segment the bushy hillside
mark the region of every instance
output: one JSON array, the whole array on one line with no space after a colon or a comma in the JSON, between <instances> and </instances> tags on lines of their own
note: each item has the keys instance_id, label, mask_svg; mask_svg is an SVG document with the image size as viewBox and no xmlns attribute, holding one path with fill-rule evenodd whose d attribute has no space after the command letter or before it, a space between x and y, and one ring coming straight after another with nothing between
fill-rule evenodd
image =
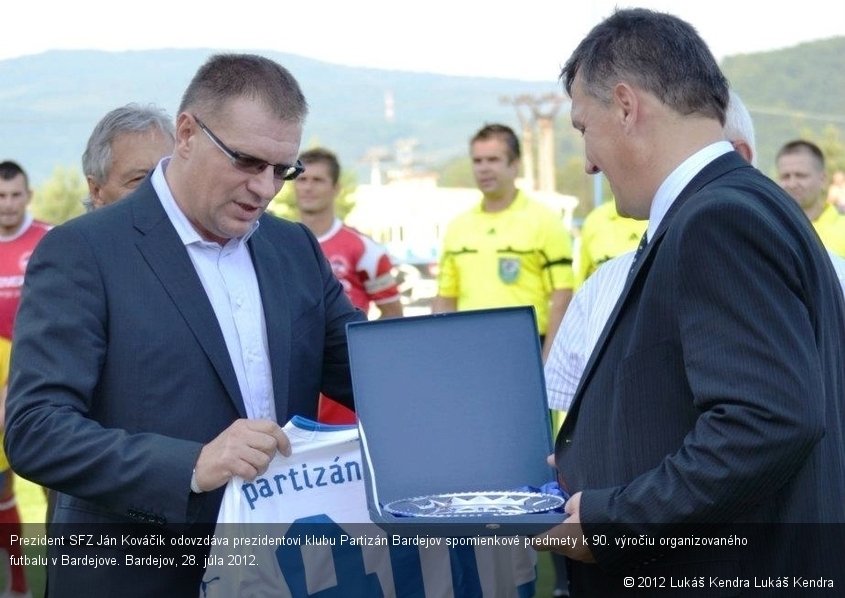
<instances>
[{"instance_id":1,"label":"bushy hillside","mask_svg":"<svg viewBox=\"0 0 845 598\"><path fill-rule=\"evenodd\" d=\"M333 147L348 166L367 170L362 157L375 146L391 151L398 139L417 139L416 154L432 164L465 152L468 137L485 122L496 121L517 125L514 109L502 103L500 97L528 93L547 93L557 90L552 72L548 84L500 79L457 77L339 66L288 54L261 52L285 65L299 80L311 107L305 133L305 145L317 142ZM195 71L213 51L200 49L123 52L75 51L55 51L0 62L0 138L4 139L2 156L18 160L30 171L35 184L47 177L55 165L78 166L89 133L104 112L128 102L156 103L175 115L180 96ZM391 122L385 118L385 96L392 93L395 117Z\"/></svg>"},{"instance_id":2,"label":"bushy hillside","mask_svg":"<svg viewBox=\"0 0 845 598\"><path fill-rule=\"evenodd\" d=\"M485 78L459 77L339 66L294 55L262 52L287 66L299 80L312 108L305 129L305 146L320 143L336 149L345 165L365 181L369 175L365 155L377 148L390 155L401 140L408 140L419 163L466 178L469 174L465 161L468 137L486 122L500 121L520 129L515 108L502 102L502 98L529 94L537 97L561 91L552 72L547 83ZM0 62L0 136L3 140L2 158L18 159L31 173L35 185L46 178L57 164L77 168L88 134L100 117L111 108L131 101L158 104L174 115L182 93L194 71L213 51L208 49L164 50L128 52L56 51ZM840 135L845 128L845 36L769 52L725 57L723 70L751 110L757 130L760 168L769 173L775 151L784 141L806 134L821 138ZM557 125L558 170L570 179L577 177L578 161L582 151L580 138L572 133L567 112L561 109ZM560 191L582 195L592 184L579 180ZM393 95L394 119L385 118L385 98Z\"/></svg>"},{"instance_id":3,"label":"bushy hillside","mask_svg":"<svg viewBox=\"0 0 845 598\"><path fill-rule=\"evenodd\" d=\"M777 149L786 141L809 134L821 139L827 129L833 127L845 132L845 37L837 37L765 53L738 55L725 58L722 65L724 72L749 108L755 123L759 153L759 166L765 172L770 172ZM840 135L840 140L845 143L845 135Z\"/></svg>"}]
</instances>

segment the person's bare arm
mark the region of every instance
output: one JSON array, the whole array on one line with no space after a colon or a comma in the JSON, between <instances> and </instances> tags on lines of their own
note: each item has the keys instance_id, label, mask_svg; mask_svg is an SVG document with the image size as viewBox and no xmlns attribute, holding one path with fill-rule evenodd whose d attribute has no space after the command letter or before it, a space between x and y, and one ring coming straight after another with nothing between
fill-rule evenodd
<instances>
[{"instance_id":1,"label":"person's bare arm","mask_svg":"<svg viewBox=\"0 0 845 598\"><path fill-rule=\"evenodd\" d=\"M376 305L380 312L379 319L402 317L403 315L403 307L400 299Z\"/></svg>"},{"instance_id":2,"label":"person's bare arm","mask_svg":"<svg viewBox=\"0 0 845 598\"><path fill-rule=\"evenodd\" d=\"M573 293L571 289L560 289L552 292L550 300L549 319L542 353L544 363L547 358L551 349L554 339L567 308L572 299Z\"/></svg>"},{"instance_id":3,"label":"person's bare arm","mask_svg":"<svg viewBox=\"0 0 845 598\"><path fill-rule=\"evenodd\" d=\"M440 313L453 312L457 311L457 299L453 297L444 297L438 294L434 299L432 305L432 313Z\"/></svg>"}]
</instances>

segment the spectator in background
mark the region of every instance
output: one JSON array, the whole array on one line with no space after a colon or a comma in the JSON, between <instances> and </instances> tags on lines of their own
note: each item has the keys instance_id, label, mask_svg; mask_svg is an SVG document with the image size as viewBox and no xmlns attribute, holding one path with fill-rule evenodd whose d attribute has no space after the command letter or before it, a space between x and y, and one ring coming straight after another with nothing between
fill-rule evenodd
<instances>
[{"instance_id":1,"label":"spectator in background","mask_svg":"<svg viewBox=\"0 0 845 598\"><path fill-rule=\"evenodd\" d=\"M483 127L471 138L470 149L474 177L482 195L481 203L455 218L448 226L444 239L439 268L438 289L432 308L434 313L485 308L529 305L534 307L545 356L549 349L572 294L573 282L571 237L558 214L528 196L516 187L521 155L519 140L513 130L502 124L491 124Z\"/></svg>"},{"instance_id":2,"label":"spectator in background","mask_svg":"<svg viewBox=\"0 0 845 598\"><path fill-rule=\"evenodd\" d=\"M584 282L601 264L621 254L634 250L646 229L647 223L620 215L617 210L615 200L612 199L595 207L587 214L581 227L580 241L575 262L575 289L581 288Z\"/></svg>"},{"instance_id":3,"label":"spectator in background","mask_svg":"<svg viewBox=\"0 0 845 598\"><path fill-rule=\"evenodd\" d=\"M0 164L0 336L11 339L26 268L30 256L38 243L52 226L48 224L34 219L27 209L33 195L29 185L28 176L18 164L12 161L5 161Z\"/></svg>"},{"instance_id":4,"label":"spectator in background","mask_svg":"<svg viewBox=\"0 0 845 598\"><path fill-rule=\"evenodd\" d=\"M315 148L302 153L300 159L306 170L294 181L296 200L301 220L315 235L335 274L340 281L352 303L367 314L373 304L380 313L380 317L402 317L402 306L396 280L391 272L393 267L387 249L359 231L344 224L336 215L335 202L340 191L340 165L334 153L322 148Z\"/></svg>"},{"instance_id":5,"label":"spectator in background","mask_svg":"<svg viewBox=\"0 0 845 598\"><path fill-rule=\"evenodd\" d=\"M51 227L47 224L34 219L27 209L32 197L28 176L18 164L12 161L5 161L0 164L0 337L10 341L13 334L14 323L20 300L26 267L29 259L36 246ZM11 546L11 535L21 535L21 522L14 491L14 474L10 468L4 451L0 450L0 547L10 555L20 556L20 545ZM11 565L10 588L8 596L25 596L29 594L24 569L18 558L17 565Z\"/></svg>"},{"instance_id":6,"label":"spectator in background","mask_svg":"<svg viewBox=\"0 0 845 598\"><path fill-rule=\"evenodd\" d=\"M335 154L323 148L313 148L301 154L300 160L306 170L295 180L296 201L301 220L315 235L325 256L353 305L368 315L372 304L378 309L382 318L402 316L403 310L397 282L393 274L393 265L386 249L369 237L343 223L336 215L335 203L340 191L340 164ZM355 422L355 413L328 397L321 396L318 420L325 423L343 424Z\"/></svg>"},{"instance_id":7,"label":"spectator in background","mask_svg":"<svg viewBox=\"0 0 845 598\"><path fill-rule=\"evenodd\" d=\"M832 205L841 213L845 212L845 172L837 171L831 176L831 183L828 189L827 200Z\"/></svg>"},{"instance_id":8,"label":"spectator in background","mask_svg":"<svg viewBox=\"0 0 845 598\"><path fill-rule=\"evenodd\" d=\"M0 337L10 341L20 300L26 266L37 244L50 228L49 224L35 220L27 210L32 195L27 174L17 163L8 160L0 163ZM11 536L21 534L21 521L14 490L15 478L4 451L0 449L0 547L11 555L20 556L20 546L11 546ZM17 560L18 565L11 565L11 596L25 596L29 594L24 569Z\"/></svg>"},{"instance_id":9,"label":"spectator in background","mask_svg":"<svg viewBox=\"0 0 845 598\"><path fill-rule=\"evenodd\" d=\"M4 451L0 450L0 464L3 488L3 495L0 502L0 550L7 552L7 558L2 562L9 562L9 569L3 572L3 576L6 581L6 590L0 594L0 598L28 598L32 595L29 590L24 567L21 563L22 550L19 542L11 543L11 534L21 535L21 523L12 482L14 475L10 468ZM2 438L2 424L5 420L5 406L11 349L11 342L7 339L0 336L0 442ZM16 564L11 563L12 556L17 560Z\"/></svg>"},{"instance_id":10,"label":"spectator in background","mask_svg":"<svg viewBox=\"0 0 845 598\"><path fill-rule=\"evenodd\" d=\"M815 144L806 140L801 139L788 142L781 147L776 156L776 165L779 184L799 205L810 220L825 246L836 254L845 257L845 215L840 214L834 205L827 202L825 160L821 149Z\"/></svg>"},{"instance_id":11,"label":"spectator in background","mask_svg":"<svg viewBox=\"0 0 845 598\"><path fill-rule=\"evenodd\" d=\"M173 120L162 110L152 105L146 107L131 103L108 112L97 124L90 135L82 160L82 167L89 189L89 195L83 202L88 211L113 203L133 191L155 167L161 158L172 153L175 141Z\"/></svg>"}]
</instances>

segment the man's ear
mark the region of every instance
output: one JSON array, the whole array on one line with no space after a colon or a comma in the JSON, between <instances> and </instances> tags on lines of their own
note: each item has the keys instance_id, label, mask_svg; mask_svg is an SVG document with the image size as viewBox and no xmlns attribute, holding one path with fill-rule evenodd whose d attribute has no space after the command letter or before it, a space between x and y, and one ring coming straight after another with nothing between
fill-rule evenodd
<instances>
[{"instance_id":1,"label":"man's ear","mask_svg":"<svg viewBox=\"0 0 845 598\"><path fill-rule=\"evenodd\" d=\"M92 176L88 175L86 178L90 196L92 204L95 208L102 207L103 203L101 197L101 186L96 182Z\"/></svg>"},{"instance_id":2,"label":"man's ear","mask_svg":"<svg viewBox=\"0 0 845 598\"><path fill-rule=\"evenodd\" d=\"M613 89L612 97L613 105L617 108L619 117L624 127L629 128L637 119L640 106L639 98L636 90L626 83L620 82L615 85Z\"/></svg>"},{"instance_id":3,"label":"man's ear","mask_svg":"<svg viewBox=\"0 0 845 598\"><path fill-rule=\"evenodd\" d=\"M178 153L183 156L191 150L196 138L196 133L200 130L193 117L185 111L177 116L175 131L175 139L174 154Z\"/></svg>"}]
</instances>

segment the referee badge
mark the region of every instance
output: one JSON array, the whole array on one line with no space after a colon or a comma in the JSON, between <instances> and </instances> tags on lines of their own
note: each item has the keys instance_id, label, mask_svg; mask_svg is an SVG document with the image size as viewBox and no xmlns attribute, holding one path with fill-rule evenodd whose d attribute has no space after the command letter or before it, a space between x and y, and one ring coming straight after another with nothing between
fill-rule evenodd
<instances>
[{"instance_id":1,"label":"referee badge","mask_svg":"<svg viewBox=\"0 0 845 598\"><path fill-rule=\"evenodd\" d=\"M499 258L499 265L498 270L500 279L506 284L513 284L519 276L520 270L520 262L519 258Z\"/></svg>"}]
</instances>

